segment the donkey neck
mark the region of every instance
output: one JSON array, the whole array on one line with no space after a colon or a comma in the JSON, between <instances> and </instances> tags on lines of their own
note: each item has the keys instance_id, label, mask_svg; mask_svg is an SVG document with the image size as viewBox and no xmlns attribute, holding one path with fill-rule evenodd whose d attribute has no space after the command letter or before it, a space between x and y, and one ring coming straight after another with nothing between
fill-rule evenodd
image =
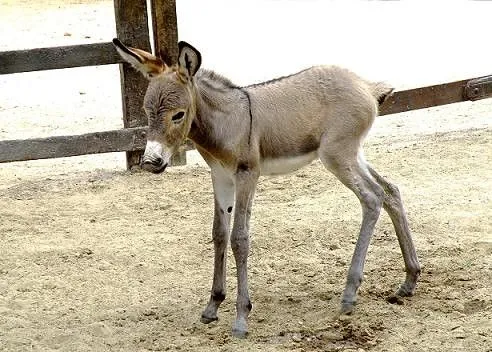
<instances>
[{"instance_id":1,"label":"donkey neck","mask_svg":"<svg viewBox=\"0 0 492 352\"><path fill-rule=\"evenodd\" d=\"M220 159L224 158L229 159L233 153L237 143L242 143L245 135L247 137L250 128L249 107L249 101L247 96L243 90L227 79L211 71L201 69L195 77L196 93L196 115L191 127L188 137L199 146L216 158Z\"/></svg>"}]
</instances>

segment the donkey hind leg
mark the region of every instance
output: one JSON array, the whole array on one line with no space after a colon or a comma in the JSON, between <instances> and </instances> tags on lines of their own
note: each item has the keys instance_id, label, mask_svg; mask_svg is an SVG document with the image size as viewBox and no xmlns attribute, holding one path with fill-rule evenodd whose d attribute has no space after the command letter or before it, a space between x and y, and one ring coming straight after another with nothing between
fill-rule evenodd
<instances>
[{"instance_id":1,"label":"donkey hind leg","mask_svg":"<svg viewBox=\"0 0 492 352\"><path fill-rule=\"evenodd\" d=\"M330 171L347 187L355 193L361 203L362 209L362 221L359 236L355 248L348 273L345 288L342 296L341 309L341 314L351 314L353 310L356 300L357 291L363 279L363 270L366 256L372 235L381 210L384 198L384 190L370 175L366 167L366 163L362 157L359 157L358 153L353 153L353 157L347 156L355 149L347 148L342 148L332 145L330 150L325 149L320 151L320 158L326 168Z\"/></svg>"},{"instance_id":2,"label":"donkey hind leg","mask_svg":"<svg viewBox=\"0 0 492 352\"><path fill-rule=\"evenodd\" d=\"M230 225L231 216L234 202L234 183L231 175L225 170L218 166L211 168L212 180L214 192L214 218L212 234L214 246L214 269L213 280L210 299L208 304L201 316L202 323L209 323L218 319L217 312L220 305L225 298L226 294L226 252L229 239Z\"/></svg>"},{"instance_id":3,"label":"donkey hind leg","mask_svg":"<svg viewBox=\"0 0 492 352\"><path fill-rule=\"evenodd\" d=\"M404 282L395 293L395 295L402 296L409 296L413 295L415 290L417 281L420 274L420 266L414 245L409 228L407 219L398 188L394 185L390 183L381 176L369 165L367 165L369 172L379 185L383 188L385 193L383 207L390 217L393 223L401 250L405 265L406 277Z\"/></svg>"}]
</instances>

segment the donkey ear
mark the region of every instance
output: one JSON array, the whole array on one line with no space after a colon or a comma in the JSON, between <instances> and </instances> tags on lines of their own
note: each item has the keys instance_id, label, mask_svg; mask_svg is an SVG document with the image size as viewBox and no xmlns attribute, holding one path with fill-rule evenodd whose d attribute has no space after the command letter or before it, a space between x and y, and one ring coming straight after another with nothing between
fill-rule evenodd
<instances>
[{"instance_id":1,"label":"donkey ear","mask_svg":"<svg viewBox=\"0 0 492 352\"><path fill-rule=\"evenodd\" d=\"M167 67L163 61L159 58L145 51L138 49L125 46L121 41L114 37L113 43L117 51L122 58L149 79L156 76L165 71Z\"/></svg>"},{"instance_id":2,"label":"donkey ear","mask_svg":"<svg viewBox=\"0 0 492 352\"><path fill-rule=\"evenodd\" d=\"M194 76L200 67L201 63L201 55L199 51L189 44L183 41L178 42L179 53L178 60L179 68L183 71L190 77Z\"/></svg>"}]
</instances>

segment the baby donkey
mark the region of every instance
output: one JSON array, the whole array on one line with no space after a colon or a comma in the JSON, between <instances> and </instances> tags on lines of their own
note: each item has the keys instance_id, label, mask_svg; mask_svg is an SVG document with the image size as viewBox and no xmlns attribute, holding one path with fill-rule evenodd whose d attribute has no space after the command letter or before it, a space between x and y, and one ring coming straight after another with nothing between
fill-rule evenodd
<instances>
[{"instance_id":1,"label":"baby donkey","mask_svg":"<svg viewBox=\"0 0 492 352\"><path fill-rule=\"evenodd\" d=\"M234 336L243 337L248 333L247 319L252 307L248 291L247 263L249 250L249 225L255 189L260 175L283 174L297 169L319 158L325 167L358 197L362 208L362 222L341 300L341 313L350 314L356 302L356 293L362 281L364 263L371 237L382 207L386 210L392 220L403 256L406 273L405 280L395 294L399 296L412 296L420 273L420 267L398 189L377 173L363 157L362 143L378 113L378 108L392 92L392 88L382 83L369 82L349 71L335 66L316 66L287 77L245 87L237 86L227 79L209 70L201 69L201 54L192 46L184 42L179 43L178 65L168 66L161 59L141 50L124 46L117 38L112 42L121 56L150 80L143 104L149 125L142 167L150 172L159 173L165 170L172 156L188 137L194 142L198 151L210 167L214 194L215 211L212 234L215 252L213 280L210 299L201 317L202 322L207 323L217 320L217 311L226 295L226 252L229 236L237 268L237 287L236 318L232 330ZM231 216L234 211L234 222L230 231Z\"/></svg>"}]
</instances>

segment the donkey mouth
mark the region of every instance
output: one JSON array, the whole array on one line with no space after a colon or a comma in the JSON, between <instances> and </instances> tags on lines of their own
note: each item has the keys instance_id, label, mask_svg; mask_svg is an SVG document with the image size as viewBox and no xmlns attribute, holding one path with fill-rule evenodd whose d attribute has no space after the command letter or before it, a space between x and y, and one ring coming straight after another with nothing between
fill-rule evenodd
<instances>
[{"instance_id":1,"label":"donkey mouth","mask_svg":"<svg viewBox=\"0 0 492 352\"><path fill-rule=\"evenodd\" d=\"M143 162L141 165L142 169L153 173L155 174L159 174L161 173L167 168L168 164L169 163L163 163L157 164L149 162Z\"/></svg>"}]
</instances>

